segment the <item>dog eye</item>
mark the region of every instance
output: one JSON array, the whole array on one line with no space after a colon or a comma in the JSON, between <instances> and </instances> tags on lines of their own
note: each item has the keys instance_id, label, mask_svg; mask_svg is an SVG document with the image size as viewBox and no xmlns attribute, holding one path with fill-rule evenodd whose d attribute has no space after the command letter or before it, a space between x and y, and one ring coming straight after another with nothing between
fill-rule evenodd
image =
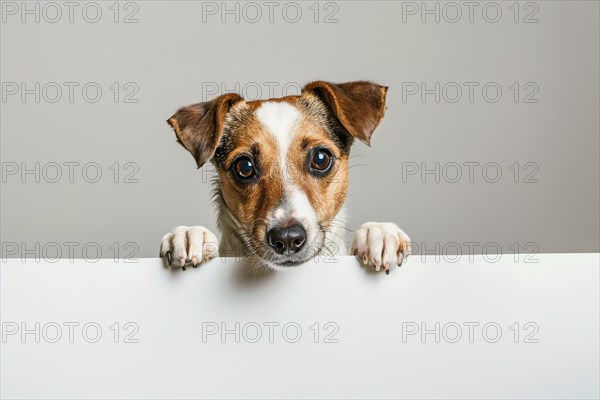
<instances>
[{"instance_id":1,"label":"dog eye","mask_svg":"<svg viewBox=\"0 0 600 400\"><path fill-rule=\"evenodd\" d=\"M333 163L333 156L329 150L324 148L316 148L311 152L310 157L310 171L317 175L322 175L328 171Z\"/></svg>"},{"instance_id":2,"label":"dog eye","mask_svg":"<svg viewBox=\"0 0 600 400\"><path fill-rule=\"evenodd\" d=\"M243 179L248 179L252 177L255 173L255 169L253 164L251 160L247 157L242 157L235 162L233 168L234 171L237 176Z\"/></svg>"}]
</instances>

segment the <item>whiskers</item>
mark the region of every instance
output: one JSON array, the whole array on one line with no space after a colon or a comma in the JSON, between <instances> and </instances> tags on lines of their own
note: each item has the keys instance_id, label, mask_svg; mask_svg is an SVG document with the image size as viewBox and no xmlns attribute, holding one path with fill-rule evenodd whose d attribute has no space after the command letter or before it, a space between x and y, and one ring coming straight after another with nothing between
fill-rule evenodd
<instances>
[{"instance_id":1,"label":"whiskers","mask_svg":"<svg viewBox=\"0 0 600 400\"><path fill-rule=\"evenodd\" d=\"M353 155L348 158L348 162L349 164L348 169L349 169L357 167L366 167L370 166L370 164L362 163L352 163L355 161L359 162L362 160L352 160L354 159L362 157L362 158L366 158L366 155Z\"/></svg>"},{"instance_id":2,"label":"whiskers","mask_svg":"<svg viewBox=\"0 0 600 400\"><path fill-rule=\"evenodd\" d=\"M232 231L240 242L241 249L236 249L236 256L244 258L245 263L242 269L242 276L248 277L247 276L252 275L253 282L259 277L272 274L278 275L278 271L268 267L264 262L267 261L268 257L260 247L256 246L252 239L252 235L248 233L245 229L238 227Z\"/></svg>"},{"instance_id":3,"label":"whiskers","mask_svg":"<svg viewBox=\"0 0 600 400\"><path fill-rule=\"evenodd\" d=\"M353 231L347 227L347 223L343 220L333 217L335 218L327 218L320 220L318 224L320 232L324 235L324 243L319 253L323 251L327 252L330 256L334 257L340 253L340 249L336 247L339 242L346 246L345 240L346 240L344 233Z\"/></svg>"},{"instance_id":4,"label":"whiskers","mask_svg":"<svg viewBox=\"0 0 600 400\"><path fill-rule=\"evenodd\" d=\"M349 232L353 232L352 230L347 227L347 225L346 221L333 217L335 218L325 218L319 221L318 223L320 228L328 229L330 232L329 228L334 228L347 231Z\"/></svg>"}]
</instances>

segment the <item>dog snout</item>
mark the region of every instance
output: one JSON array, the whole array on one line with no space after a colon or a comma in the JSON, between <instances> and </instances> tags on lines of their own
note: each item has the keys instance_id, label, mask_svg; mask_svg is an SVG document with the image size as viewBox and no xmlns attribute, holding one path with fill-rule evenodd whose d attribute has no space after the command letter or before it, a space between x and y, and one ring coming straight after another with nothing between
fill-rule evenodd
<instances>
[{"instance_id":1,"label":"dog snout","mask_svg":"<svg viewBox=\"0 0 600 400\"><path fill-rule=\"evenodd\" d=\"M306 231L300 224L296 224L289 227L281 228L272 228L267 232L268 244L279 254L284 254L289 255L298 252L303 246L306 240Z\"/></svg>"}]
</instances>

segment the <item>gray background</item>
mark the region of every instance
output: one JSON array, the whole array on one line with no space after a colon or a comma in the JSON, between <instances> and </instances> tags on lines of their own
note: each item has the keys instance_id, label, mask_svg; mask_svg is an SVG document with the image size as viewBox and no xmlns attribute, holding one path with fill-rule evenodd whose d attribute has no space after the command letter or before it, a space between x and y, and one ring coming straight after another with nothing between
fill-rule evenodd
<instances>
[{"instance_id":1,"label":"gray background","mask_svg":"<svg viewBox=\"0 0 600 400\"><path fill-rule=\"evenodd\" d=\"M46 166L54 162L99 163L103 174L99 183L87 183L78 168L71 184L64 173L59 183L11 174L2 183L1 225L2 243L18 243L17 254L56 242L64 251L66 242L80 243L74 257L81 257L84 243L98 243L104 257L112 257L114 242L121 251L118 256L156 257L161 236L175 226L200 224L216 230L207 176L177 143L165 120L180 106L207 99L206 86L223 84L231 91L238 82L248 98L255 98L257 85L268 98L268 85L280 85L272 91L278 98L285 83L293 89L312 80L346 81L368 79L390 86L387 115L372 139L372 149L357 142L353 150L348 207L351 230L369 220L398 222L421 249L440 252L467 252L472 241L476 253L489 244L497 244L503 252L599 252L599 3L594 1L543 1L521 6L518 24L513 21L512 2L497 2L503 13L498 23L487 22L482 16L483 2L475 10L473 23L464 15L455 23L412 15L402 14L407 3L387 1L320 3L319 23L314 22L313 2L298 2L303 14L296 24L285 20L280 2L270 23L263 2L263 18L252 24L253 11L244 16L241 2L239 23L230 14L224 24L219 15L204 15L202 2L136 1L138 23L114 23L111 2L98 2L104 14L98 23L85 22L79 6L71 23L65 14L57 23L6 15L1 27L1 79L3 83L79 82L72 104L63 89L63 98L55 103L27 96L24 103L17 94L1 101L1 156L4 169L11 163ZM499 163L503 175L498 183L488 183L477 168L472 183L465 176L457 183L413 176L403 180L402 171L406 162L442 167L452 162ZM429 94L423 103L417 95L402 99L407 82L434 84L479 82L473 102L468 101L465 88L462 99L452 104L444 95L438 104ZM86 82L97 82L104 92L96 104L82 99L81 88ZM501 100L493 103L482 98L481 86L494 81L503 89ZM138 166L137 183L124 183L124 165L130 161ZM125 83L134 82L139 89L136 103L124 103ZM523 103L527 81L537 86L536 103ZM535 164L537 183L525 183L525 163ZM538 6L537 23L523 23L523 18ZM522 90L516 104L509 86L518 81ZM121 92L117 104L109 87L119 81ZM520 162L521 174L516 184L510 165ZM119 183L114 183L111 165L120 162ZM323 23L324 16L335 10L335 23ZM133 9L122 4L120 20Z\"/></svg>"}]
</instances>

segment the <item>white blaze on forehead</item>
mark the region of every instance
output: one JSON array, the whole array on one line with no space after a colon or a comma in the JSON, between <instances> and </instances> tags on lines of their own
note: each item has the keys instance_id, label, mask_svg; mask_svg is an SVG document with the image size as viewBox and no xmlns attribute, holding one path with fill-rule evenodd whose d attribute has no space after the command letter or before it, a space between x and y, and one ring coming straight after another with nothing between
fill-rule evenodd
<instances>
[{"instance_id":1,"label":"white blaze on forehead","mask_svg":"<svg viewBox=\"0 0 600 400\"><path fill-rule=\"evenodd\" d=\"M299 111L293 106L286 102L265 102L255 111L258 121L276 138L279 150L279 157L281 165L281 170L285 172L286 164L286 156L296 130L297 122L301 116Z\"/></svg>"},{"instance_id":2,"label":"white blaze on forehead","mask_svg":"<svg viewBox=\"0 0 600 400\"><path fill-rule=\"evenodd\" d=\"M315 232L317 219L315 210L311 204L306 193L294 184L292 177L287 175L286 170L286 164L287 154L296 132L296 128L301 115L297 108L286 102L264 102L255 112L257 118L262 125L273 135L277 142L279 153L280 167L283 174L282 178L285 182L285 200L272 212L272 216L276 221L280 221L291 218L301 223L305 228L309 237L314 236Z\"/></svg>"}]
</instances>

